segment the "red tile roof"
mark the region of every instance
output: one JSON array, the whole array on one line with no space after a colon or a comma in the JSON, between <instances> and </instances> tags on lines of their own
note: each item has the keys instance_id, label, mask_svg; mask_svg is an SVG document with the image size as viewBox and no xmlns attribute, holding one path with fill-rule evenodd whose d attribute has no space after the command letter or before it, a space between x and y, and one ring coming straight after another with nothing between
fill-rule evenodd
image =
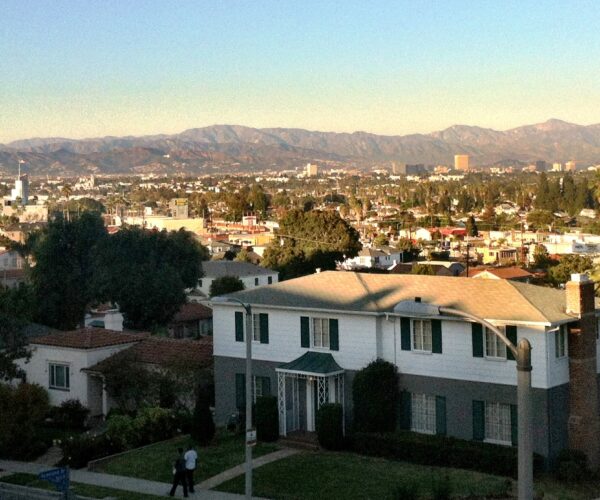
<instances>
[{"instance_id":1,"label":"red tile roof","mask_svg":"<svg viewBox=\"0 0 600 500\"><path fill-rule=\"evenodd\" d=\"M77 330L54 333L49 335L36 338L30 342L33 344L80 349L92 349L131 343L138 342L149 336L149 333L139 333L133 334L98 328L83 328Z\"/></svg>"},{"instance_id":2,"label":"red tile roof","mask_svg":"<svg viewBox=\"0 0 600 500\"><path fill-rule=\"evenodd\" d=\"M199 340L183 339L173 339L161 337L148 337L142 341L87 369L101 373L111 366L110 360L117 356L124 360L128 360L133 362L165 366L174 363L181 363L205 367L211 366L213 359L213 337L203 337Z\"/></svg>"},{"instance_id":3,"label":"red tile roof","mask_svg":"<svg viewBox=\"0 0 600 500\"><path fill-rule=\"evenodd\" d=\"M190 302L183 305L173 318L171 323L185 322L197 320L210 319L212 318L212 309L204 305L197 303Z\"/></svg>"},{"instance_id":4,"label":"red tile roof","mask_svg":"<svg viewBox=\"0 0 600 500\"><path fill-rule=\"evenodd\" d=\"M489 267L485 268L481 267L471 268L470 267L468 277L474 277L486 271L501 279L522 279L532 277L535 275L517 266L512 266L510 267ZM461 274L462 277L466 276L466 271Z\"/></svg>"}]
</instances>

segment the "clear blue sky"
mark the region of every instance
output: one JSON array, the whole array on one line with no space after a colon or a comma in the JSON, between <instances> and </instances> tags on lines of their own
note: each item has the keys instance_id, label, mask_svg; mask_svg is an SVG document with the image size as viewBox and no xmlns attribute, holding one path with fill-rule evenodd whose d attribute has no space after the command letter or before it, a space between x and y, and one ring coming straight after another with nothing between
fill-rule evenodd
<instances>
[{"instance_id":1,"label":"clear blue sky","mask_svg":"<svg viewBox=\"0 0 600 500\"><path fill-rule=\"evenodd\" d=\"M123 0L1 0L0 9L0 142L35 136L89 137L107 135L174 133L188 128L225 123L262 127L277 126L339 131L362 130L386 134L428 132L459 123L504 129L553 117L584 124L600 122L600 1L414 0L410 1L208 0L179 1Z\"/></svg>"}]
</instances>

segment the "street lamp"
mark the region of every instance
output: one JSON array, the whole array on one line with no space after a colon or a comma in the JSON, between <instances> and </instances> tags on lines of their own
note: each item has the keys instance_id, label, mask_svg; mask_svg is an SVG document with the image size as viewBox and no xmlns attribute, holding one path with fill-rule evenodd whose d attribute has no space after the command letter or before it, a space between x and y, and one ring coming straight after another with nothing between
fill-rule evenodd
<instances>
[{"instance_id":1,"label":"street lamp","mask_svg":"<svg viewBox=\"0 0 600 500\"><path fill-rule=\"evenodd\" d=\"M256 439L255 435L252 428L252 324L252 314L251 305L243 302L236 298L232 297L221 296L212 298L210 302L217 303L236 303L242 306L245 311L246 320L245 335L246 352L245 389L246 396L245 435L245 460L246 464L245 475L245 495L247 499L252 499L252 447Z\"/></svg>"},{"instance_id":2,"label":"street lamp","mask_svg":"<svg viewBox=\"0 0 600 500\"><path fill-rule=\"evenodd\" d=\"M533 457L531 427L531 343L526 339L521 339L516 347L501 330L482 318L460 310L452 308L423 303L419 299L414 301L407 300L399 302L394 308L394 313L426 317L445 315L462 317L482 325L495 334L507 347L512 353L516 359L517 377L518 421L518 500L531 500L533 496Z\"/></svg>"}]
</instances>

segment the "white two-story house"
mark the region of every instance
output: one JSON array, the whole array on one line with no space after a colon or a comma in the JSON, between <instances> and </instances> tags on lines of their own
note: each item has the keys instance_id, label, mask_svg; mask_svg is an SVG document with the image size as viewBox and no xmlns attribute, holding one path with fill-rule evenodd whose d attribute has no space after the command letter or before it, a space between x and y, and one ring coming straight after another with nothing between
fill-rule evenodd
<instances>
[{"instance_id":1,"label":"white two-story house","mask_svg":"<svg viewBox=\"0 0 600 500\"><path fill-rule=\"evenodd\" d=\"M478 323L450 316L410 317L395 313L395 306L402 301L415 300L461 310L484 319L502 329L513 342L527 337L532 344L533 428L535 452L550 458L569 445L570 393L569 346L570 330L592 336L594 363L597 353L597 327L595 319L585 328L579 328L577 311L567 311L567 292L510 281L415 275L386 275L345 272L324 272L230 295L252 308L253 396L270 394L278 397L280 434L315 430L315 415L320 405L326 402L343 403L347 426L352 417L352 383L355 373L377 358L392 362L398 369L401 392L398 427L424 433L445 435L509 445L516 443L517 374L515 362L505 345ZM216 420L223 424L236 409L243 409L245 400L245 335L244 308L233 302L213 302ZM593 373L583 382L595 390L598 370L595 363ZM586 284L586 294L591 290L591 315L596 316L592 289Z\"/></svg>"}]
</instances>

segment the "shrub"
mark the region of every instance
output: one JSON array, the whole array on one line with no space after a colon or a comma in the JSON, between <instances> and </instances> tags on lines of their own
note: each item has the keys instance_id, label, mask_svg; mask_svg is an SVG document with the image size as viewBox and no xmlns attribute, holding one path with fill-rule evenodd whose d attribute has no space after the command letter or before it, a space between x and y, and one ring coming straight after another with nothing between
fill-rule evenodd
<instances>
[{"instance_id":1,"label":"shrub","mask_svg":"<svg viewBox=\"0 0 600 500\"><path fill-rule=\"evenodd\" d=\"M318 411L316 417L316 428L319 442L322 447L331 450L338 450L342 449L344 444L343 425L343 409L340 403L329 403L321 406Z\"/></svg>"},{"instance_id":2,"label":"shrub","mask_svg":"<svg viewBox=\"0 0 600 500\"><path fill-rule=\"evenodd\" d=\"M404 431L394 433L355 433L352 437L352 449L358 453L425 465L438 466L446 466L472 470L510 477L517 477L517 448L472 441L462 440L450 437L426 435ZM541 456L534 454L534 470L541 470L544 461Z\"/></svg>"},{"instance_id":3,"label":"shrub","mask_svg":"<svg viewBox=\"0 0 600 500\"><path fill-rule=\"evenodd\" d=\"M396 367L390 363L379 359L372 362L364 368L358 371L354 379L352 388L354 413L354 424L357 431L368 432L390 432L394 430L397 422L396 414L397 410L398 388L398 380Z\"/></svg>"},{"instance_id":4,"label":"shrub","mask_svg":"<svg viewBox=\"0 0 600 500\"><path fill-rule=\"evenodd\" d=\"M61 446L63 453L63 463L73 468L79 468L86 467L89 461L107 456L123 450L117 443L112 442L107 435L93 436L87 434L83 434L69 437L61 442Z\"/></svg>"},{"instance_id":5,"label":"shrub","mask_svg":"<svg viewBox=\"0 0 600 500\"><path fill-rule=\"evenodd\" d=\"M198 444L205 445L211 442L215 433L215 426L209 404L210 404L210 397L207 390L204 388L199 388L197 394L197 398L194 410L191 431L191 436Z\"/></svg>"},{"instance_id":6,"label":"shrub","mask_svg":"<svg viewBox=\"0 0 600 500\"><path fill-rule=\"evenodd\" d=\"M559 453L557 458L554 471L557 478L563 481L572 482L579 482L589 478L589 473L586 454L578 450L564 450Z\"/></svg>"},{"instance_id":7,"label":"shrub","mask_svg":"<svg viewBox=\"0 0 600 500\"><path fill-rule=\"evenodd\" d=\"M167 439L175 435L177 422L173 411L167 409L156 407L146 408L139 411L137 415L133 420L133 426L138 437L138 444L146 444Z\"/></svg>"},{"instance_id":8,"label":"shrub","mask_svg":"<svg viewBox=\"0 0 600 500\"><path fill-rule=\"evenodd\" d=\"M136 447L140 441L138 430L134 424L134 419L128 416L122 415L112 415L107 421L106 437L119 448L126 449Z\"/></svg>"},{"instance_id":9,"label":"shrub","mask_svg":"<svg viewBox=\"0 0 600 500\"><path fill-rule=\"evenodd\" d=\"M392 496L391 494L393 500L417 500L419 496L418 486L417 486L416 482L408 480L410 481L403 482L396 485L392 491Z\"/></svg>"},{"instance_id":10,"label":"shrub","mask_svg":"<svg viewBox=\"0 0 600 500\"><path fill-rule=\"evenodd\" d=\"M277 440L279 436L279 428L278 413L277 398L273 396L264 396L256 398L255 413L255 422L258 440L266 442L273 442Z\"/></svg>"},{"instance_id":11,"label":"shrub","mask_svg":"<svg viewBox=\"0 0 600 500\"><path fill-rule=\"evenodd\" d=\"M449 500L451 497L452 489L450 480L448 475L435 477L432 483L432 492L433 500Z\"/></svg>"},{"instance_id":12,"label":"shrub","mask_svg":"<svg viewBox=\"0 0 600 500\"><path fill-rule=\"evenodd\" d=\"M90 411L80 403L79 399L71 399L65 401L58 407L53 408L51 413L54 426L64 429L81 429L85 428L85 420Z\"/></svg>"}]
</instances>

